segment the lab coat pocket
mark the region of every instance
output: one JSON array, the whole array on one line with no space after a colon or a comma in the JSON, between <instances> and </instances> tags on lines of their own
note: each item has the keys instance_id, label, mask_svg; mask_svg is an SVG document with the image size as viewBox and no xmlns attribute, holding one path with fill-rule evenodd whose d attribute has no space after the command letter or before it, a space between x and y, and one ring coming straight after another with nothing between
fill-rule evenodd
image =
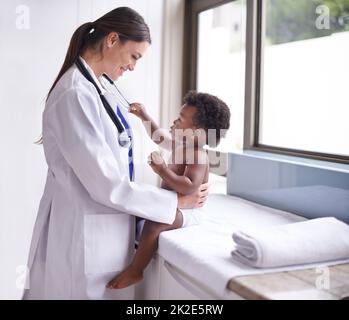
<instances>
[{"instance_id":1,"label":"lab coat pocket","mask_svg":"<svg viewBox=\"0 0 349 320\"><path fill-rule=\"evenodd\" d=\"M84 242L85 264L85 274L91 274L122 271L126 267L132 254L130 244L134 243L131 238L135 235L131 231L132 224L131 221L131 216L126 214L93 214L84 216Z\"/></svg>"}]
</instances>

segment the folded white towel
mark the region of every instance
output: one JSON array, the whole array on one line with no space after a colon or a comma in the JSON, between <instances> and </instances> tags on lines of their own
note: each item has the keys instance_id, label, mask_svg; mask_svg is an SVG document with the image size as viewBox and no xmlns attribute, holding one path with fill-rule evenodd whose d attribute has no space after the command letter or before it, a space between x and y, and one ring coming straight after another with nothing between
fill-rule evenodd
<instances>
[{"instance_id":1,"label":"folded white towel","mask_svg":"<svg viewBox=\"0 0 349 320\"><path fill-rule=\"evenodd\" d=\"M257 231L247 234L240 231L233 233L233 239L236 243L236 247L232 252L233 258L247 265L259 268L265 268L287 266L302 264L315 263L349 258L349 226L346 224L332 217L316 219L273 227Z\"/></svg>"}]
</instances>

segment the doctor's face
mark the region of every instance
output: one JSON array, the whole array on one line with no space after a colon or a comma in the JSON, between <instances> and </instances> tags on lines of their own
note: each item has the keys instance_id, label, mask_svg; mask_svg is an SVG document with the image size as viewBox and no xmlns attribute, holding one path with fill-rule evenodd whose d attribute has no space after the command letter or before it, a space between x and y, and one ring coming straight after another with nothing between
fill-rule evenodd
<instances>
[{"instance_id":1,"label":"doctor's face","mask_svg":"<svg viewBox=\"0 0 349 320\"><path fill-rule=\"evenodd\" d=\"M126 70L133 71L136 65L138 60L144 55L149 45L148 41L141 42L137 42L129 40L124 43L120 41L117 33L112 33L107 36L107 43L106 48L104 53L105 67L105 72L112 80L117 80Z\"/></svg>"}]
</instances>

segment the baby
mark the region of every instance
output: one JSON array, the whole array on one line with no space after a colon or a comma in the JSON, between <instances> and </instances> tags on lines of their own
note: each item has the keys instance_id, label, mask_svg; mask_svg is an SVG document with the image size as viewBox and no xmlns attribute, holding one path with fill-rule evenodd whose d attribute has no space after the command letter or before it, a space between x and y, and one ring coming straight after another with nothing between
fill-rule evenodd
<instances>
[{"instance_id":1,"label":"baby","mask_svg":"<svg viewBox=\"0 0 349 320\"><path fill-rule=\"evenodd\" d=\"M204 145L217 146L221 137L229 127L230 119L230 111L226 104L216 97L208 94L191 91L185 97L179 116L173 123L170 130L171 136L159 134L159 127L146 112L144 106L140 104L131 104L129 111L141 119L153 141L163 147L172 151L168 166L158 152L153 152L149 157L148 161L151 167L162 179L161 187L184 195L194 193L201 184L208 182L209 166L207 152L203 149ZM130 265L106 285L108 289L119 289L127 287L141 281L143 277L143 272L157 249L159 236L162 231L172 230L188 225L193 218L194 210L181 210L177 209L175 221L170 225L149 221L145 221L137 251Z\"/></svg>"}]
</instances>

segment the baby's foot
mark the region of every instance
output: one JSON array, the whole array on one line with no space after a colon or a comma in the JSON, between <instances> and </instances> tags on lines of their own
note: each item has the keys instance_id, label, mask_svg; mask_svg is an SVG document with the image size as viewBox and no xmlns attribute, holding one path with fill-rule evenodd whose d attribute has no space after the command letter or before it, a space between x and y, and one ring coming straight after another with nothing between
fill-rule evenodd
<instances>
[{"instance_id":1,"label":"baby's foot","mask_svg":"<svg viewBox=\"0 0 349 320\"><path fill-rule=\"evenodd\" d=\"M143 273L130 267L129 267L115 277L107 284L107 288L112 289L120 289L125 288L131 285L135 284L139 282L143 279Z\"/></svg>"}]
</instances>

